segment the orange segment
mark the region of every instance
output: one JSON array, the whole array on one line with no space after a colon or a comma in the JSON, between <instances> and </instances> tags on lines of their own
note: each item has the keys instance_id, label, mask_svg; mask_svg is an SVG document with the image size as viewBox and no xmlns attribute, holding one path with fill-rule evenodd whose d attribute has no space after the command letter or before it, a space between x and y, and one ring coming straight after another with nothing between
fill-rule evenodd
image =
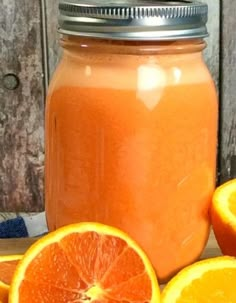
<instances>
[{"instance_id":1,"label":"orange segment","mask_svg":"<svg viewBox=\"0 0 236 303\"><path fill-rule=\"evenodd\" d=\"M217 188L213 196L213 200L211 210L211 218L214 232L218 243L223 253L223 254L227 255L236 256L236 179L229 181Z\"/></svg>"},{"instance_id":2,"label":"orange segment","mask_svg":"<svg viewBox=\"0 0 236 303\"><path fill-rule=\"evenodd\" d=\"M236 273L236 259L231 257L220 257L198 262L181 271L176 277L171 280L162 293L162 303L209 303L223 303L236 302L236 293L235 289Z\"/></svg>"},{"instance_id":3,"label":"orange segment","mask_svg":"<svg viewBox=\"0 0 236 303\"><path fill-rule=\"evenodd\" d=\"M17 265L19 261L22 257L21 255L12 255L8 256L0 256L0 303L7 303L8 301L9 284L11 283L12 277Z\"/></svg>"},{"instance_id":4,"label":"orange segment","mask_svg":"<svg viewBox=\"0 0 236 303\"><path fill-rule=\"evenodd\" d=\"M44 237L34 244L26 253L16 270L11 287L9 301L10 303L27 302L32 302L32 297L34 303L74 302L75 303L83 302L106 303L124 303L128 302L133 303L160 303L160 293L155 273L147 257L140 247L127 235L121 231L115 228L96 223L83 223L66 226Z\"/></svg>"}]
</instances>

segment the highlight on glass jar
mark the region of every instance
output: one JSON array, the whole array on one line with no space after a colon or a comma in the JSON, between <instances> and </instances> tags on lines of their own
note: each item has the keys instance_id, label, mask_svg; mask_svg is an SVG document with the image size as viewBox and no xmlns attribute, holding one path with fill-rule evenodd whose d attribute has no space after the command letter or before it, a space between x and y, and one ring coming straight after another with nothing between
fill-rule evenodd
<instances>
[{"instance_id":1,"label":"highlight on glass jar","mask_svg":"<svg viewBox=\"0 0 236 303\"><path fill-rule=\"evenodd\" d=\"M71 223L88 221L104 223L124 230L144 249L154 266L160 281L166 281L180 269L198 259L206 244L209 234L209 225L208 209L215 186L218 108L216 91L212 78L203 58L203 51L206 46L204 39L208 35L207 28L208 8L205 3L190 1L145 1L61 0L59 4L59 29L63 54L49 87L46 110L46 210L49 229L53 230Z\"/></svg>"}]
</instances>

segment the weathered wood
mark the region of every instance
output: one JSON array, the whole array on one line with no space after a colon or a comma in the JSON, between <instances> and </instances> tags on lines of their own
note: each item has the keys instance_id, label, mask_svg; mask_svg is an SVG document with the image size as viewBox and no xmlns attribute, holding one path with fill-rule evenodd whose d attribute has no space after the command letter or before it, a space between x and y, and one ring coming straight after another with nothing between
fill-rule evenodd
<instances>
[{"instance_id":1,"label":"weathered wood","mask_svg":"<svg viewBox=\"0 0 236 303\"><path fill-rule=\"evenodd\" d=\"M7 255L24 254L29 247L37 241L37 238L24 238L22 239L0 239L0 256L3 255Z\"/></svg>"},{"instance_id":2,"label":"weathered wood","mask_svg":"<svg viewBox=\"0 0 236 303\"><path fill-rule=\"evenodd\" d=\"M220 50L220 38L220 1L218 0L205 0L201 2L203 2L208 4L209 10L208 25L209 36L206 40L208 45L205 54L206 63L210 69L211 73L213 76L217 87L219 87L219 64L220 58L219 60Z\"/></svg>"},{"instance_id":3,"label":"weathered wood","mask_svg":"<svg viewBox=\"0 0 236 303\"><path fill-rule=\"evenodd\" d=\"M58 62L60 58L61 52L61 50L59 44L59 36L60 36L57 30L58 26L58 22L57 18L58 14L58 6L59 0L53 0L55 1L48 0L44 0L46 4L46 11L47 27L46 32L47 30L48 44L48 58L49 74L50 78L52 77L53 73Z\"/></svg>"},{"instance_id":4,"label":"weathered wood","mask_svg":"<svg viewBox=\"0 0 236 303\"><path fill-rule=\"evenodd\" d=\"M236 4L235 0L224 0L222 3L222 50L221 64L222 68L221 97L221 126L220 130L221 134L220 150L221 160L220 158L221 174L221 183L231 178L236 178L236 107L235 93L236 81L236 37L235 33L236 23L235 12L236 8Z\"/></svg>"},{"instance_id":5,"label":"weathered wood","mask_svg":"<svg viewBox=\"0 0 236 303\"><path fill-rule=\"evenodd\" d=\"M0 68L0 177L0 211L38 211L43 209L43 189L44 133L43 129L44 123L44 92L42 62L40 16L41 16L40 1L16 0L0 0ZM19 87L17 82L17 77L19 80ZM14 75L5 76L10 73Z\"/></svg>"}]
</instances>

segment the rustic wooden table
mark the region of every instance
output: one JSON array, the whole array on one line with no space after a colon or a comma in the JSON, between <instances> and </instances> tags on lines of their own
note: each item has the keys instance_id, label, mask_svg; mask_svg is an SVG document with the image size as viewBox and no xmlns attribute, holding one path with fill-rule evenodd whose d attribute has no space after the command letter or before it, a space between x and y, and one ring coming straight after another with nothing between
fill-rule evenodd
<instances>
[{"instance_id":1,"label":"rustic wooden table","mask_svg":"<svg viewBox=\"0 0 236 303\"><path fill-rule=\"evenodd\" d=\"M21 254L22 254L38 239L0 239L0 255Z\"/></svg>"},{"instance_id":2,"label":"rustic wooden table","mask_svg":"<svg viewBox=\"0 0 236 303\"><path fill-rule=\"evenodd\" d=\"M21 254L25 252L37 239L0 239L0 255L15 254ZM202 256L203 259L214 257L221 255L220 249L219 249L214 236L212 232L211 234L208 243L208 244Z\"/></svg>"}]
</instances>

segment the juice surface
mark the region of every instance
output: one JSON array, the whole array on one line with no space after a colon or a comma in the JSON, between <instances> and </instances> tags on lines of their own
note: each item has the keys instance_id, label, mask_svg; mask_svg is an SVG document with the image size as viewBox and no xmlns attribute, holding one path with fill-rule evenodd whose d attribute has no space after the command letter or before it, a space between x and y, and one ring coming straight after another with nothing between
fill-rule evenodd
<instances>
[{"instance_id":1,"label":"juice surface","mask_svg":"<svg viewBox=\"0 0 236 303\"><path fill-rule=\"evenodd\" d=\"M209 225L208 210L215 183L217 121L217 109L215 89L207 71L194 65L194 53L191 60L193 67L188 66L189 62L168 72L158 69L152 61L147 65L139 64L137 69L130 69L130 73L124 71L118 62L113 66L112 74L105 79L100 65L86 65L79 68L80 72L74 75L75 66L67 69L67 79L62 81L57 73L48 99L47 112L47 130L46 201L46 207L48 223L51 230L70 223L84 221L96 221L115 226L129 233L143 248L151 260L161 281L168 279L174 272L198 258L206 243L209 233ZM81 85L74 85L76 76L78 81ZM191 70L196 67L195 74ZM65 68L62 63L61 70Z\"/></svg>"}]
</instances>

